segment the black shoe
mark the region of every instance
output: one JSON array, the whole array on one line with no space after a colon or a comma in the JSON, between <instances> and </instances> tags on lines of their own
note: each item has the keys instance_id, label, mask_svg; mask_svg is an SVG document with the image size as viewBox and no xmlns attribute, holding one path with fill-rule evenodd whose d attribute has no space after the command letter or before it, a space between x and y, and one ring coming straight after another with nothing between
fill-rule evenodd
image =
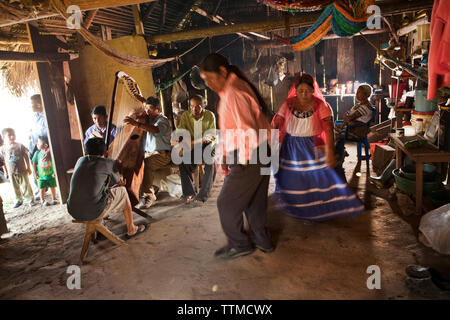
<instances>
[{"instance_id":1,"label":"black shoe","mask_svg":"<svg viewBox=\"0 0 450 320\"><path fill-rule=\"evenodd\" d=\"M268 247L270 248L265 248L261 246L257 245L254 246L264 253L270 253L274 251L275 249L275 247L274 246Z\"/></svg>"},{"instance_id":2,"label":"black shoe","mask_svg":"<svg viewBox=\"0 0 450 320\"><path fill-rule=\"evenodd\" d=\"M419 279L431 278L432 282L441 290L450 291L450 281L442 276L439 271L433 268L425 267L418 265L408 265L405 269L407 275L414 278Z\"/></svg>"},{"instance_id":3,"label":"black shoe","mask_svg":"<svg viewBox=\"0 0 450 320\"><path fill-rule=\"evenodd\" d=\"M448 292L440 290L432 281L431 277L424 278L420 278L406 277L405 282L406 286L414 293L425 297L432 298L444 298L444 296L448 296L449 294Z\"/></svg>"},{"instance_id":4,"label":"black shoe","mask_svg":"<svg viewBox=\"0 0 450 320\"><path fill-rule=\"evenodd\" d=\"M253 248L241 250L239 252L238 250L234 248L230 248L227 246L225 246L214 253L215 258L220 259L229 260L227 259L232 259L251 254L254 250Z\"/></svg>"}]
</instances>

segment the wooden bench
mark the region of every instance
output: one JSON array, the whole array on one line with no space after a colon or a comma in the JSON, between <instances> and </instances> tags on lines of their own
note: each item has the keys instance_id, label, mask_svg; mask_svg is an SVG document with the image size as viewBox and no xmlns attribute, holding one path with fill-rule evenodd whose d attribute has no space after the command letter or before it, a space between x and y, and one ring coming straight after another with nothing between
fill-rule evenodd
<instances>
[{"instance_id":1,"label":"wooden bench","mask_svg":"<svg viewBox=\"0 0 450 320\"><path fill-rule=\"evenodd\" d=\"M102 224L103 219L95 219L97 220L87 221L72 220L73 223L82 223L86 225L86 230L83 244L81 252L80 257L81 262L83 262L88 250L89 245L92 240L96 238L96 233L99 232L105 236L109 240L118 245L124 244L125 242L113 233Z\"/></svg>"}]
</instances>

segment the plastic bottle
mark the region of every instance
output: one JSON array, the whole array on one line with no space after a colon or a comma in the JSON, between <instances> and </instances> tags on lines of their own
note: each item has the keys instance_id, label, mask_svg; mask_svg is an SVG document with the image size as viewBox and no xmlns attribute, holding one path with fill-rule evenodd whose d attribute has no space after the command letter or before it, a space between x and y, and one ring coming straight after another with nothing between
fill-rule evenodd
<instances>
[{"instance_id":1,"label":"plastic bottle","mask_svg":"<svg viewBox=\"0 0 450 320\"><path fill-rule=\"evenodd\" d=\"M416 120L415 126L416 132L416 134L421 134L419 135L423 134L424 130L423 129L423 119L419 118L417 119Z\"/></svg>"}]
</instances>

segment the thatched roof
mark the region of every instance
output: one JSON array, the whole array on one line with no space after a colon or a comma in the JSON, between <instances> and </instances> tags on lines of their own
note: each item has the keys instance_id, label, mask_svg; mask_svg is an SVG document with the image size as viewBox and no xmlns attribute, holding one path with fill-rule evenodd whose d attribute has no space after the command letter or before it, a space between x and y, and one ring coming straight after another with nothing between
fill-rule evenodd
<instances>
[{"instance_id":1,"label":"thatched roof","mask_svg":"<svg viewBox=\"0 0 450 320\"><path fill-rule=\"evenodd\" d=\"M12 95L19 97L26 93L27 89L37 87L37 83L35 74L33 64L32 62L20 62L9 61L5 62L0 62L0 70L4 82L3 85L9 90ZM0 50L10 51L27 52L31 52L31 47L28 45L20 44L0 45Z\"/></svg>"}]
</instances>

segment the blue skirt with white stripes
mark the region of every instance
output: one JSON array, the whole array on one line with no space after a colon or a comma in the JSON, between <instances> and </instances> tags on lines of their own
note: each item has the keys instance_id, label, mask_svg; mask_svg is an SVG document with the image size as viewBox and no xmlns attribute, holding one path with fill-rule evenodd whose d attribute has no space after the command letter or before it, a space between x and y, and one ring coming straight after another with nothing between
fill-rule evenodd
<instances>
[{"instance_id":1,"label":"blue skirt with white stripes","mask_svg":"<svg viewBox=\"0 0 450 320\"><path fill-rule=\"evenodd\" d=\"M329 168L325 162L325 157L322 152L318 151L316 156L314 145L313 137L297 137L286 134L280 153L280 163L278 172L275 174L276 186L276 191L286 206L287 214L298 219L313 221L318 221L330 219L346 215L355 216L363 211L364 207L351 188L344 182L341 179L334 170Z\"/></svg>"}]
</instances>

